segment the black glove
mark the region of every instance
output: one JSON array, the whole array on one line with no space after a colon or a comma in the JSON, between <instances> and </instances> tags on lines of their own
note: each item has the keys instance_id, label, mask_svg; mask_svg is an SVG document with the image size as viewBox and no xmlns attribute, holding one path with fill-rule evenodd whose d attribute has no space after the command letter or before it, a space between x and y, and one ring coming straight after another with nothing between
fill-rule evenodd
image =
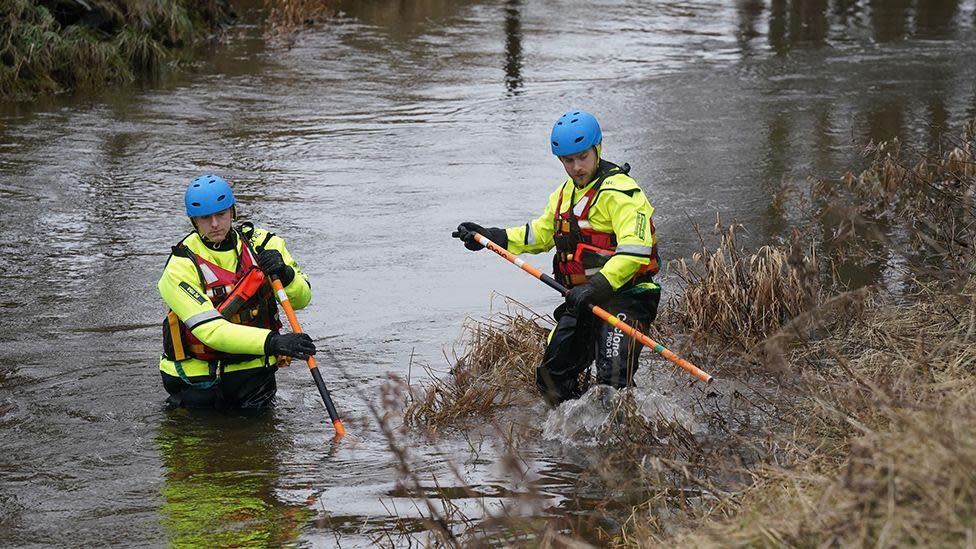
<instances>
[{"instance_id":1,"label":"black glove","mask_svg":"<svg viewBox=\"0 0 976 549\"><path fill-rule=\"evenodd\" d=\"M277 276L281 281L283 286L287 286L291 283L295 276L295 272L293 268L285 264L280 252L273 249L265 249L258 254L256 259L260 268L267 276L272 277Z\"/></svg>"},{"instance_id":2,"label":"black glove","mask_svg":"<svg viewBox=\"0 0 976 549\"><path fill-rule=\"evenodd\" d=\"M452 237L457 238L463 241L465 246L468 250L475 251L481 250L485 247L475 240L475 233L480 233L496 244L503 248L507 248L507 234L505 229L497 228L484 228L472 222L463 222L458 226L457 230L452 233Z\"/></svg>"},{"instance_id":3,"label":"black glove","mask_svg":"<svg viewBox=\"0 0 976 549\"><path fill-rule=\"evenodd\" d=\"M589 279L587 283L572 288L565 298L568 307L573 310L580 311L591 305L598 305L613 295L613 287L602 273L598 273Z\"/></svg>"},{"instance_id":4,"label":"black glove","mask_svg":"<svg viewBox=\"0 0 976 549\"><path fill-rule=\"evenodd\" d=\"M314 343L310 336L304 333L298 333L278 334L271 331L265 342L264 349L266 356L288 356L306 360L309 356L316 354L316 348Z\"/></svg>"}]
</instances>

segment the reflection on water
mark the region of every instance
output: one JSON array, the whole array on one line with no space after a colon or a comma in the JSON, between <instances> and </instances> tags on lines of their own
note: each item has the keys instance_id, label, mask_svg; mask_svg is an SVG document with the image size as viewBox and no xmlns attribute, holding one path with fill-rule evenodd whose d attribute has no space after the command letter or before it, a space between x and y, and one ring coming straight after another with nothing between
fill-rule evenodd
<instances>
[{"instance_id":1,"label":"reflection on water","mask_svg":"<svg viewBox=\"0 0 976 549\"><path fill-rule=\"evenodd\" d=\"M406 378L411 364L426 363L439 370L465 316L487 314L494 289L545 313L558 299L548 289L489 256L468 253L448 235L464 219L499 226L519 225L538 215L547 195L565 175L546 145L551 120L570 107L589 108L601 118L607 158L629 163L656 208L655 219L665 257L686 257L699 247L691 223L711 226L717 212L748 227L750 245L777 239L802 215L770 198L784 191L804 192L808 175L838 177L861 161L859 145L902 135L913 148L929 149L976 111L976 0L766 0L667 2L610 1L550 3L515 0L373 0L346 2L338 19L299 36L289 48L268 49L256 26L237 28L226 45L202 54L197 66L148 88L128 87L87 95L50 97L34 105L0 105L0 223L9 252L0 254L0 307L5 313L0 348L0 544L76 544L329 544L337 531L351 544L361 544L399 520L384 504L414 509L395 485L395 462L376 427L363 420L354 444L328 445L331 432L307 371L297 366L279 373L279 406L271 417L246 420L165 412L157 367L162 306L154 287L170 247L189 229L180 202L186 181L204 171L216 171L236 184L243 215L283 236L314 284L313 304L300 313L303 325L331 355L319 365L342 413L351 418L371 417L359 394L373 395L390 372ZM497 454L487 446L476 459L466 440L454 440L448 453L417 439L415 449L423 474L445 480L446 455L460 456L468 482L497 497L511 479L492 467ZM555 504L550 514L578 512L576 454L539 446L525 448ZM841 266L851 281L867 284L891 277L893 260ZM677 286L664 275L666 293ZM547 257L529 259L546 268Z\"/></svg>"},{"instance_id":2,"label":"reflection on water","mask_svg":"<svg viewBox=\"0 0 976 549\"><path fill-rule=\"evenodd\" d=\"M226 546L280 546L296 540L302 525L316 514L304 505L287 504L278 500L275 491L279 482L281 456L288 451L286 439L280 435L272 412L259 417L232 417L173 409L160 425L156 439L165 473L162 490L161 520L169 545L205 547Z\"/></svg>"},{"instance_id":3,"label":"reflection on water","mask_svg":"<svg viewBox=\"0 0 976 549\"><path fill-rule=\"evenodd\" d=\"M759 37L758 24L766 18L768 43L774 52L780 53L799 48L820 47L829 44L868 38L880 43L897 41L909 38L942 39L957 36L960 30L972 27L972 3L955 0L770 0L766 2L755 0L746 0L739 3L740 28L744 36ZM964 6L970 17L957 17Z\"/></svg>"},{"instance_id":4,"label":"reflection on water","mask_svg":"<svg viewBox=\"0 0 976 549\"><path fill-rule=\"evenodd\" d=\"M522 38L520 14L520 0L508 0L505 7L505 77L506 89L513 94L518 94L522 84L521 70L522 66Z\"/></svg>"}]
</instances>

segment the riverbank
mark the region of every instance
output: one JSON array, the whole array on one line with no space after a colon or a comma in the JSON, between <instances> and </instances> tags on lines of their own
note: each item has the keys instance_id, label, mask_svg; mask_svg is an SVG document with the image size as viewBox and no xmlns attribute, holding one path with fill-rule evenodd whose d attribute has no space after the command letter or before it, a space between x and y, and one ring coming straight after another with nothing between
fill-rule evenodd
<instances>
[{"instance_id":1,"label":"riverbank","mask_svg":"<svg viewBox=\"0 0 976 549\"><path fill-rule=\"evenodd\" d=\"M716 227L717 247L704 235L700 254L671 265L682 281L683 291L658 321L654 335L717 376L715 387L691 386L681 373L655 375L654 387L580 400L606 417L594 431L599 448L577 448L586 455L579 484L606 495L587 500L577 513L540 520L508 518L485 525L472 520L461 534L432 526L442 544L484 537L512 541L532 535L546 544L558 539L624 547L755 545L958 545L972 539L976 490L970 468L975 457L976 391L976 229L973 195L976 191L975 120L958 139L950 137L936 153L905 150L898 140L866 147L871 166L856 175L814 182L808 192L779 197L779 206L801 214L786 243L749 251L736 245L735 230ZM546 437L553 416L570 416L567 405L551 413L543 426L529 418L511 420L538 398L531 392L533 368L545 336L530 313L471 324L470 343L450 374L421 390L416 387L404 411L404 422L429 433L468 429L480 419L497 422L514 464L523 463L513 439ZM884 284L856 287L843 283L845 267L881 263L892 266ZM640 412L648 390L665 395L695 416L693 428L676 414ZM645 368L675 370L656 357ZM567 435L563 444L573 448L580 442Z\"/></svg>"},{"instance_id":2,"label":"riverbank","mask_svg":"<svg viewBox=\"0 0 976 549\"><path fill-rule=\"evenodd\" d=\"M0 0L0 34L0 98L7 100L31 100L39 95L93 88L157 76L168 64L180 61L182 53L195 44L215 39L222 28L235 17L228 1L187 2L183 0Z\"/></svg>"},{"instance_id":3,"label":"riverbank","mask_svg":"<svg viewBox=\"0 0 976 549\"><path fill-rule=\"evenodd\" d=\"M971 465L976 457L974 394L976 390L976 215L973 200L976 184L976 119L967 125L961 138L947 138L939 152L907 151L897 139L866 149L873 159L870 167L856 176L849 173L838 181L818 181L812 186L813 207L832 265L854 260L866 264L884 259L894 267L889 284L860 289L866 299L835 323L813 322L814 330L782 331L790 345L776 344L786 360L778 364L764 360L764 374L779 385L770 402L775 402L766 447L778 449L749 469L749 482L685 525L684 533L674 536L648 530L647 521L635 520L631 540L698 546L740 544L878 546L956 546L972 542L976 491ZM763 439L752 436L750 442L759 445ZM815 317L824 308L810 310Z\"/></svg>"}]
</instances>

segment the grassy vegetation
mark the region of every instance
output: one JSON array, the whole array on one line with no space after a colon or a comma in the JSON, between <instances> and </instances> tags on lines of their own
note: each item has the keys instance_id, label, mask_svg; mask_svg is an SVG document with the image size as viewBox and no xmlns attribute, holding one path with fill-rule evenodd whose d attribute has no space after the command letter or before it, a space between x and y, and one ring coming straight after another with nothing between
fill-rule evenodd
<instances>
[{"instance_id":1,"label":"grassy vegetation","mask_svg":"<svg viewBox=\"0 0 976 549\"><path fill-rule=\"evenodd\" d=\"M406 423L434 430L446 427L462 429L469 420L480 421L493 415L497 410L520 404L526 404L536 397L531 390L535 385L535 369L542 358L546 328L536 323L541 317L521 308L516 308L513 313L501 314L489 320L469 320L466 326L468 340L460 358L457 358L449 375L442 378L431 376L433 381L425 390L415 394L403 412ZM552 320L542 320L551 328Z\"/></svg>"},{"instance_id":2,"label":"grassy vegetation","mask_svg":"<svg viewBox=\"0 0 976 549\"><path fill-rule=\"evenodd\" d=\"M784 421L795 430L781 439L786 460L781 463L766 462L754 471L753 482L725 509L714 509L708 520L682 534L681 545L756 544L875 546L950 546L971 543L976 515L976 485L971 466L976 456L976 403L976 349L974 345L976 297L971 284L961 293L946 293L931 287L913 295L910 303L899 304L879 299L849 331L836 331L823 340L803 346L791 362L797 366L796 393ZM637 521L629 538L645 542L664 539Z\"/></svg>"},{"instance_id":3,"label":"grassy vegetation","mask_svg":"<svg viewBox=\"0 0 976 549\"><path fill-rule=\"evenodd\" d=\"M860 317L827 330L822 337L799 340L788 350L789 372L776 375L789 390L776 397L787 433L778 439L785 459L764 462L752 472L751 482L726 507L710 509L706 520L677 538L663 537L636 520L630 539L640 546L662 541L698 546L735 543L760 545L951 546L971 544L976 526L976 486L970 465L976 460L976 344L976 211L973 200L976 189L976 160L973 149L976 121L967 124L962 139L951 141L937 156L908 151L897 141L867 147L872 164L858 175L849 174L836 182L820 181L813 186L820 228L835 236L837 253L874 262L879 254L899 257L901 290L875 288Z\"/></svg>"},{"instance_id":4,"label":"grassy vegetation","mask_svg":"<svg viewBox=\"0 0 976 549\"><path fill-rule=\"evenodd\" d=\"M223 27L235 18L230 0L0 0L0 99L26 101L43 94L94 88L145 78L155 78L166 67L181 59L192 45L215 39ZM325 0L264 0L266 32L273 37L286 41L291 40L300 29L319 22L333 14L332 2Z\"/></svg>"},{"instance_id":5,"label":"grassy vegetation","mask_svg":"<svg viewBox=\"0 0 976 549\"><path fill-rule=\"evenodd\" d=\"M101 85L129 81L142 76L154 76L182 49L213 36L220 26L231 19L232 13L226 0L0 0L0 98L28 100L39 94L97 87Z\"/></svg>"},{"instance_id":6,"label":"grassy vegetation","mask_svg":"<svg viewBox=\"0 0 976 549\"><path fill-rule=\"evenodd\" d=\"M294 33L304 27L313 25L334 14L335 10L332 2L325 0L264 0L264 5L268 14L267 25L272 34L280 38L289 39L293 37Z\"/></svg>"},{"instance_id":7,"label":"grassy vegetation","mask_svg":"<svg viewBox=\"0 0 976 549\"><path fill-rule=\"evenodd\" d=\"M935 155L909 150L897 141L867 146L868 168L833 181L814 181L803 205L811 216L791 231L790 244L751 251L737 246L734 230L716 225L717 245L705 244L694 258L673 264L684 290L660 317L656 334L664 343L685 344L683 352L718 375L717 388L690 387L684 375L655 375L654 383L684 403L708 429L693 434L671 419L640 414L629 389L610 404L603 447L594 451L580 475L580 484L600 483L607 499L589 502L583 512L558 518L503 513L481 523L458 515L457 506L441 501L440 528L426 541L432 545L532 542L542 547L598 545L624 547L677 546L955 546L973 543L976 527L976 327L976 120ZM465 428L479 421L488 424L524 403L536 401L531 376L546 330L527 312L469 325L469 343L449 375L411 392L405 423L430 429ZM520 478L519 439L539 437L539 418L513 424L497 425L514 478ZM850 289L838 282L842 265L887 264L888 273L870 286ZM452 521L463 526L458 533L442 526ZM512 510L527 503L513 500Z\"/></svg>"}]
</instances>

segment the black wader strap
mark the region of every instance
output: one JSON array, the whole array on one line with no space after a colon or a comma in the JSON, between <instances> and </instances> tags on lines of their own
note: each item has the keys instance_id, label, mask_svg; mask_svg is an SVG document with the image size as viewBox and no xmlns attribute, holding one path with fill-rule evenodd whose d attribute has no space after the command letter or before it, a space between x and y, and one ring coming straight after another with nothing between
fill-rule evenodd
<instances>
[{"instance_id":1,"label":"black wader strap","mask_svg":"<svg viewBox=\"0 0 976 549\"><path fill-rule=\"evenodd\" d=\"M597 182L593 189L595 191L593 198L590 203L590 209L595 204L601 191L602 183L609 177L621 173L625 175L629 173L630 169L629 163L625 163L622 167L605 160L600 161L599 177Z\"/></svg>"},{"instance_id":2,"label":"black wader strap","mask_svg":"<svg viewBox=\"0 0 976 549\"><path fill-rule=\"evenodd\" d=\"M257 244L253 243L254 228L252 222L244 222L238 229L242 236L242 241L248 247L255 259L260 252L264 251L270 239L274 237L274 233L267 232L263 240ZM277 302L272 291L269 301L264 306L268 309L262 313L267 315L267 324L273 324L272 319L277 312ZM277 365L270 364L270 355L264 355L264 368L270 368Z\"/></svg>"},{"instance_id":3,"label":"black wader strap","mask_svg":"<svg viewBox=\"0 0 976 549\"><path fill-rule=\"evenodd\" d=\"M206 288L206 282L195 255L182 242L172 247L172 256L182 257L190 260L193 264L199 276L201 287Z\"/></svg>"},{"instance_id":4,"label":"black wader strap","mask_svg":"<svg viewBox=\"0 0 976 549\"><path fill-rule=\"evenodd\" d=\"M249 247L253 253L255 252L259 253L263 251L270 239L274 237L274 233L266 232L265 238L258 244L253 243L254 231L254 225L250 222L243 222L238 230L243 238L242 239Z\"/></svg>"}]
</instances>

